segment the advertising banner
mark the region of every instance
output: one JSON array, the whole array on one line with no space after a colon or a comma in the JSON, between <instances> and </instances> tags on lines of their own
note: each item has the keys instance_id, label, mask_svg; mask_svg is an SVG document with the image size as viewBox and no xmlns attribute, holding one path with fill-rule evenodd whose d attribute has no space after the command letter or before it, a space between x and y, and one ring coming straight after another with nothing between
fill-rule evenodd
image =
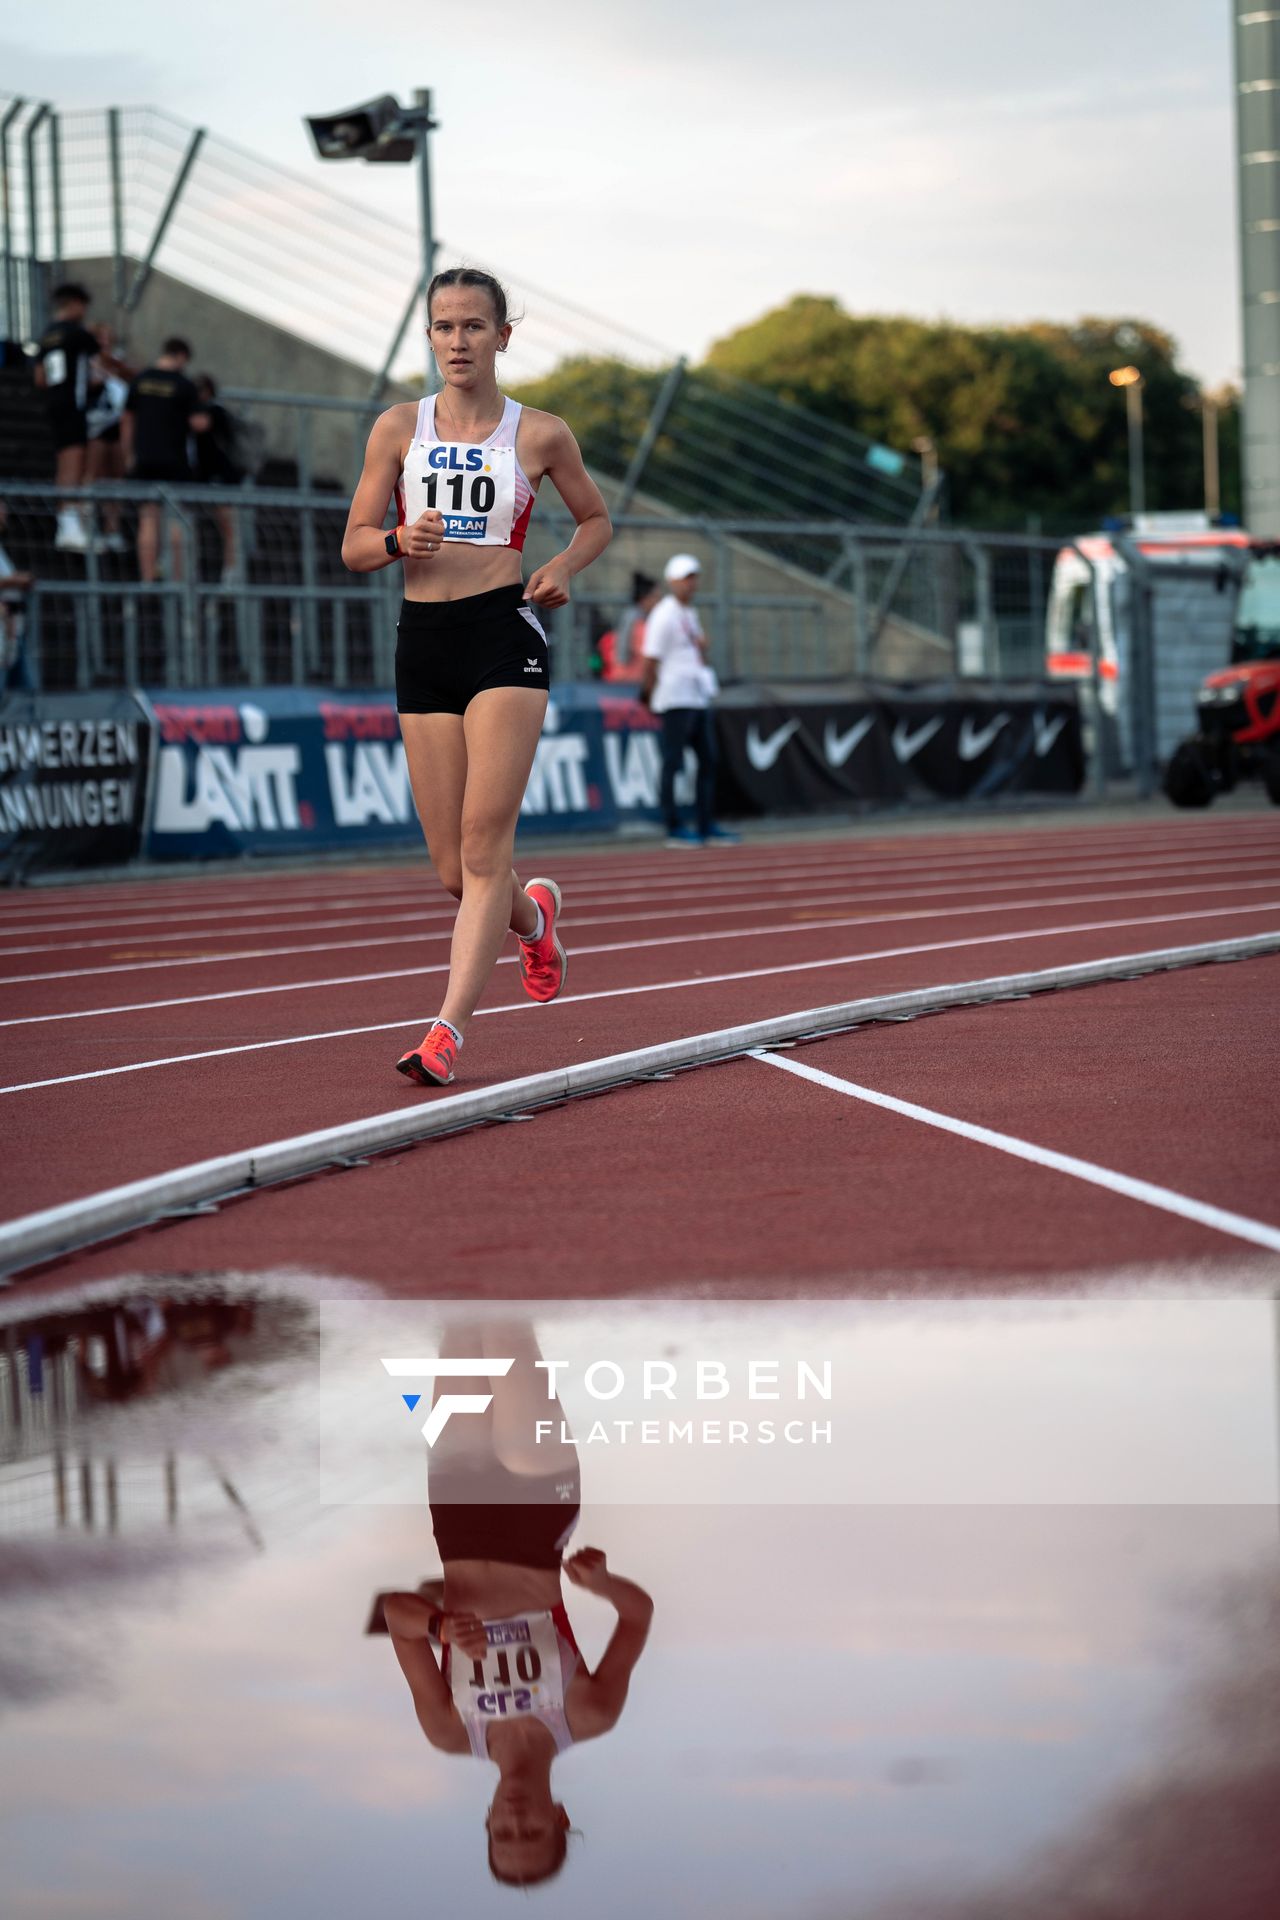
<instances>
[{"instance_id":1,"label":"advertising banner","mask_svg":"<svg viewBox=\"0 0 1280 1920\"><path fill-rule=\"evenodd\" d=\"M234 853L417 842L421 838L392 694L282 688L155 693L157 764L146 850L155 859L224 857ZM553 693L521 811L521 826L538 833L611 830L624 821L657 818L660 758L657 721L633 700L608 697L595 687L563 687Z\"/></svg>"},{"instance_id":2,"label":"advertising banner","mask_svg":"<svg viewBox=\"0 0 1280 1920\"><path fill-rule=\"evenodd\" d=\"M104 690L79 693L12 693L0 697L0 873L13 878L34 870L124 863L137 856L142 842L152 730L144 705L130 692Z\"/></svg>"},{"instance_id":3,"label":"advertising banner","mask_svg":"<svg viewBox=\"0 0 1280 1920\"><path fill-rule=\"evenodd\" d=\"M152 700L157 728L157 767L145 851L155 859L210 857L413 840L419 835L392 695L374 692L348 696L322 690L281 688L271 689L155 693Z\"/></svg>"},{"instance_id":4,"label":"advertising banner","mask_svg":"<svg viewBox=\"0 0 1280 1920\"><path fill-rule=\"evenodd\" d=\"M864 801L978 798L1017 792L1074 794L1084 782L1084 756L1075 690L1032 688L958 695L951 686L938 692L896 689L871 701L801 700L756 706L725 703L716 714L722 758L720 802L725 813L809 812Z\"/></svg>"},{"instance_id":5,"label":"advertising banner","mask_svg":"<svg viewBox=\"0 0 1280 1920\"><path fill-rule=\"evenodd\" d=\"M277 688L158 692L152 696L156 757L144 851L157 860L418 842L420 832L392 694ZM1019 689L959 696L948 690L899 692L875 698L722 703L715 716L721 752L720 805L726 815L811 812L863 802L986 796L1004 792L1076 792L1083 779L1083 756L1074 690ZM660 722L630 695L591 683L554 689L520 814L520 827L536 834L602 832L659 819ZM676 782L680 804L692 801L692 762Z\"/></svg>"},{"instance_id":6,"label":"advertising banner","mask_svg":"<svg viewBox=\"0 0 1280 1920\"><path fill-rule=\"evenodd\" d=\"M721 758L720 805L729 814L809 812L862 801L905 798L905 784L891 749L891 723L882 707L871 702L824 702L720 707L716 716Z\"/></svg>"},{"instance_id":7,"label":"advertising banner","mask_svg":"<svg viewBox=\"0 0 1280 1920\"><path fill-rule=\"evenodd\" d=\"M1071 794L1083 785L1085 766L1076 689L1036 689L1007 689L974 695L931 697L926 691L903 698L894 693L883 702L894 761L911 798L931 796L959 800L1019 792Z\"/></svg>"}]
</instances>

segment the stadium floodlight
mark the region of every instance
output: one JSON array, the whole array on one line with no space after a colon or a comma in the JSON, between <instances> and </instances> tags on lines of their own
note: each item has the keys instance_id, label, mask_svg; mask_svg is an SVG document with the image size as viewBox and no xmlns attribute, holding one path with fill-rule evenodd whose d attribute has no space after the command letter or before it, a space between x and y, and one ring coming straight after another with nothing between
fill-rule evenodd
<instances>
[{"instance_id":1,"label":"stadium floodlight","mask_svg":"<svg viewBox=\"0 0 1280 1920\"><path fill-rule=\"evenodd\" d=\"M417 152L417 123L411 112L408 116L394 95L387 94L340 113L308 118L307 123L318 157L324 160L364 159L371 161L413 161Z\"/></svg>"},{"instance_id":2,"label":"stadium floodlight","mask_svg":"<svg viewBox=\"0 0 1280 1920\"><path fill-rule=\"evenodd\" d=\"M422 259L419 291L424 301L434 269L435 247L432 218L428 135L439 125L432 119L430 90L417 89L412 106L402 106L395 96L388 93L341 112L306 118L305 122L318 157L323 160L406 163L418 160ZM378 381L380 389L405 333L413 305L411 300ZM427 354L428 386L432 384L433 357Z\"/></svg>"},{"instance_id":3,"label":"stadium floodlight","mask_svg":"<svg viewBox=\"0 0 1280 1920\"><path fill-rule=\"evenodd\" d=\"M1143 444L1143 379L1140 369L1131 364L1110 371L1108 377L1111 384L1125 391L1128 438L1130 513L1135 518L1145 510L1145 486Z\"/></svg>"}]
</instances>

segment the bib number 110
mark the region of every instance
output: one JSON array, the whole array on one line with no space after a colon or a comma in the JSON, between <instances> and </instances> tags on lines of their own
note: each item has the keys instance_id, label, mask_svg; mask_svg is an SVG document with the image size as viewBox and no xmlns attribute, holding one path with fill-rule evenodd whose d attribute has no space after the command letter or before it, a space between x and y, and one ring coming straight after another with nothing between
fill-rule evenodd
<instances>
[{"instance_id":1,"label":"bib number 110","mask_svg":"<svg viewBox=\"0 0 1280 1920\"><path fill-rule=\"evenodd\" d=\"M438 505L438 492L441 479L449 496L448 505L455 511L462 511L464 504L464 492L467 487L468 476L460 473L445 476L432 472L425 477L425 494L427 509L434 510ZM479 514L488 513L493 507L496 497L495 483L490 476L482 474L470 477L469 499L467 504L471 512Z\"/></svg>"},{"instance_id":2,"label":"bib number 110","mask_svg":"<svg viewBox=\"0 0 1280 1920\"><path fill-rule=\"evenodd\" d=\"M541 1677L541 1660L536 1647L521 1647L517 1652L515 1662L516 1674L520 1680L528 1684L536 1683ZM497 1653L495 1663L496 1680L505 1688L513 1684L508 1652L504 1649ZM485 1662L479 1659L472 1659L473 1674L471 1684L474 1688L481 1688L491 1685L486 1674Z\"/></svg>"}]
</instances>

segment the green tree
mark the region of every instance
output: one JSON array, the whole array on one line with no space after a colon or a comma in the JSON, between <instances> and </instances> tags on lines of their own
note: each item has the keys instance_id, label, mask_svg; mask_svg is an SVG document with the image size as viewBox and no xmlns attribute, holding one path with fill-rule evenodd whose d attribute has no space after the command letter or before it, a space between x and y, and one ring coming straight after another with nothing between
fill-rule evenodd
<instances>
[{"instance_id":1,"label":"green tree","mask_svg":"<svg viewBox=\"0 0 1280 1920\"><path fill-rule=\"evenodd\" d=\"M549 374L522 386L514 395L520 402L555 413L569 422L582 450L587 464L621 478L643 433L663 376L661 372L638 369L616 359L577 356L565 360Z\"/></svg>"},{"instance_id":2,"label":"green tree","mask_svg":"<svg viewBox=\"0 0 1280 1920\"><path fill-rule=\"evenodd\" d=\"M958 524L1021 528L1033 514L1049 529L1083 528L1128 507L1128 451L1124 395L1107 380L1111 368L1136 364L1143 376L1146 495L1149 508L1193 508L1203 501L1197 382L1177 366L1175 344L1167 334L1144 320L1086 318L1071 325L1041 323L1015 328L975 327L896 316L852 316L833 298L802 294L714 345L707 366L724 371L901 449L924 437L932 440L948 481L949 514ZM1224 508L1239 508L1238 460L1231 457L1239 433L1229 408L1222 417Z\"/></svg>"}]
</instances>

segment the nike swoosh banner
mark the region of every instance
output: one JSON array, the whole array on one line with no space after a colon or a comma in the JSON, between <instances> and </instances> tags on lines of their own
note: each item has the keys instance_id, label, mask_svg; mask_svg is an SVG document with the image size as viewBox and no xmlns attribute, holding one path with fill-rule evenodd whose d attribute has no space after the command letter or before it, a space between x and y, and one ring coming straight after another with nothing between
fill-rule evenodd
<instances>
[{"instance_id":1,"label":"nike swoosh banner","mask_svg":"<svg viewBox=\"0 0 1280 1920\"><path fill-rule=\"evenodd\" d=\"M809 811L906 794L897 771L885 713L873 703L809 703L758 707L721 706L715 714L720 753L720 807L727 814Z\"/></svg>"},{"instance_id":2,"label":"nike swoosh banner","mask_svg":"<svg viewBox=\"0 0 1280 1920\"><path fill-rule=\"evenodd\" d=\"M1086 771L1075 688L1025 686L959 695L949 686L940 688L885 689L876 697L858 701L802 698L758 705L722 703L715 714L721 759L719 804L724 813L742 815L839 809L853 802L975 798L1015 792L1072 793L1081 789Z\"/></svg>"}]
</instances>

